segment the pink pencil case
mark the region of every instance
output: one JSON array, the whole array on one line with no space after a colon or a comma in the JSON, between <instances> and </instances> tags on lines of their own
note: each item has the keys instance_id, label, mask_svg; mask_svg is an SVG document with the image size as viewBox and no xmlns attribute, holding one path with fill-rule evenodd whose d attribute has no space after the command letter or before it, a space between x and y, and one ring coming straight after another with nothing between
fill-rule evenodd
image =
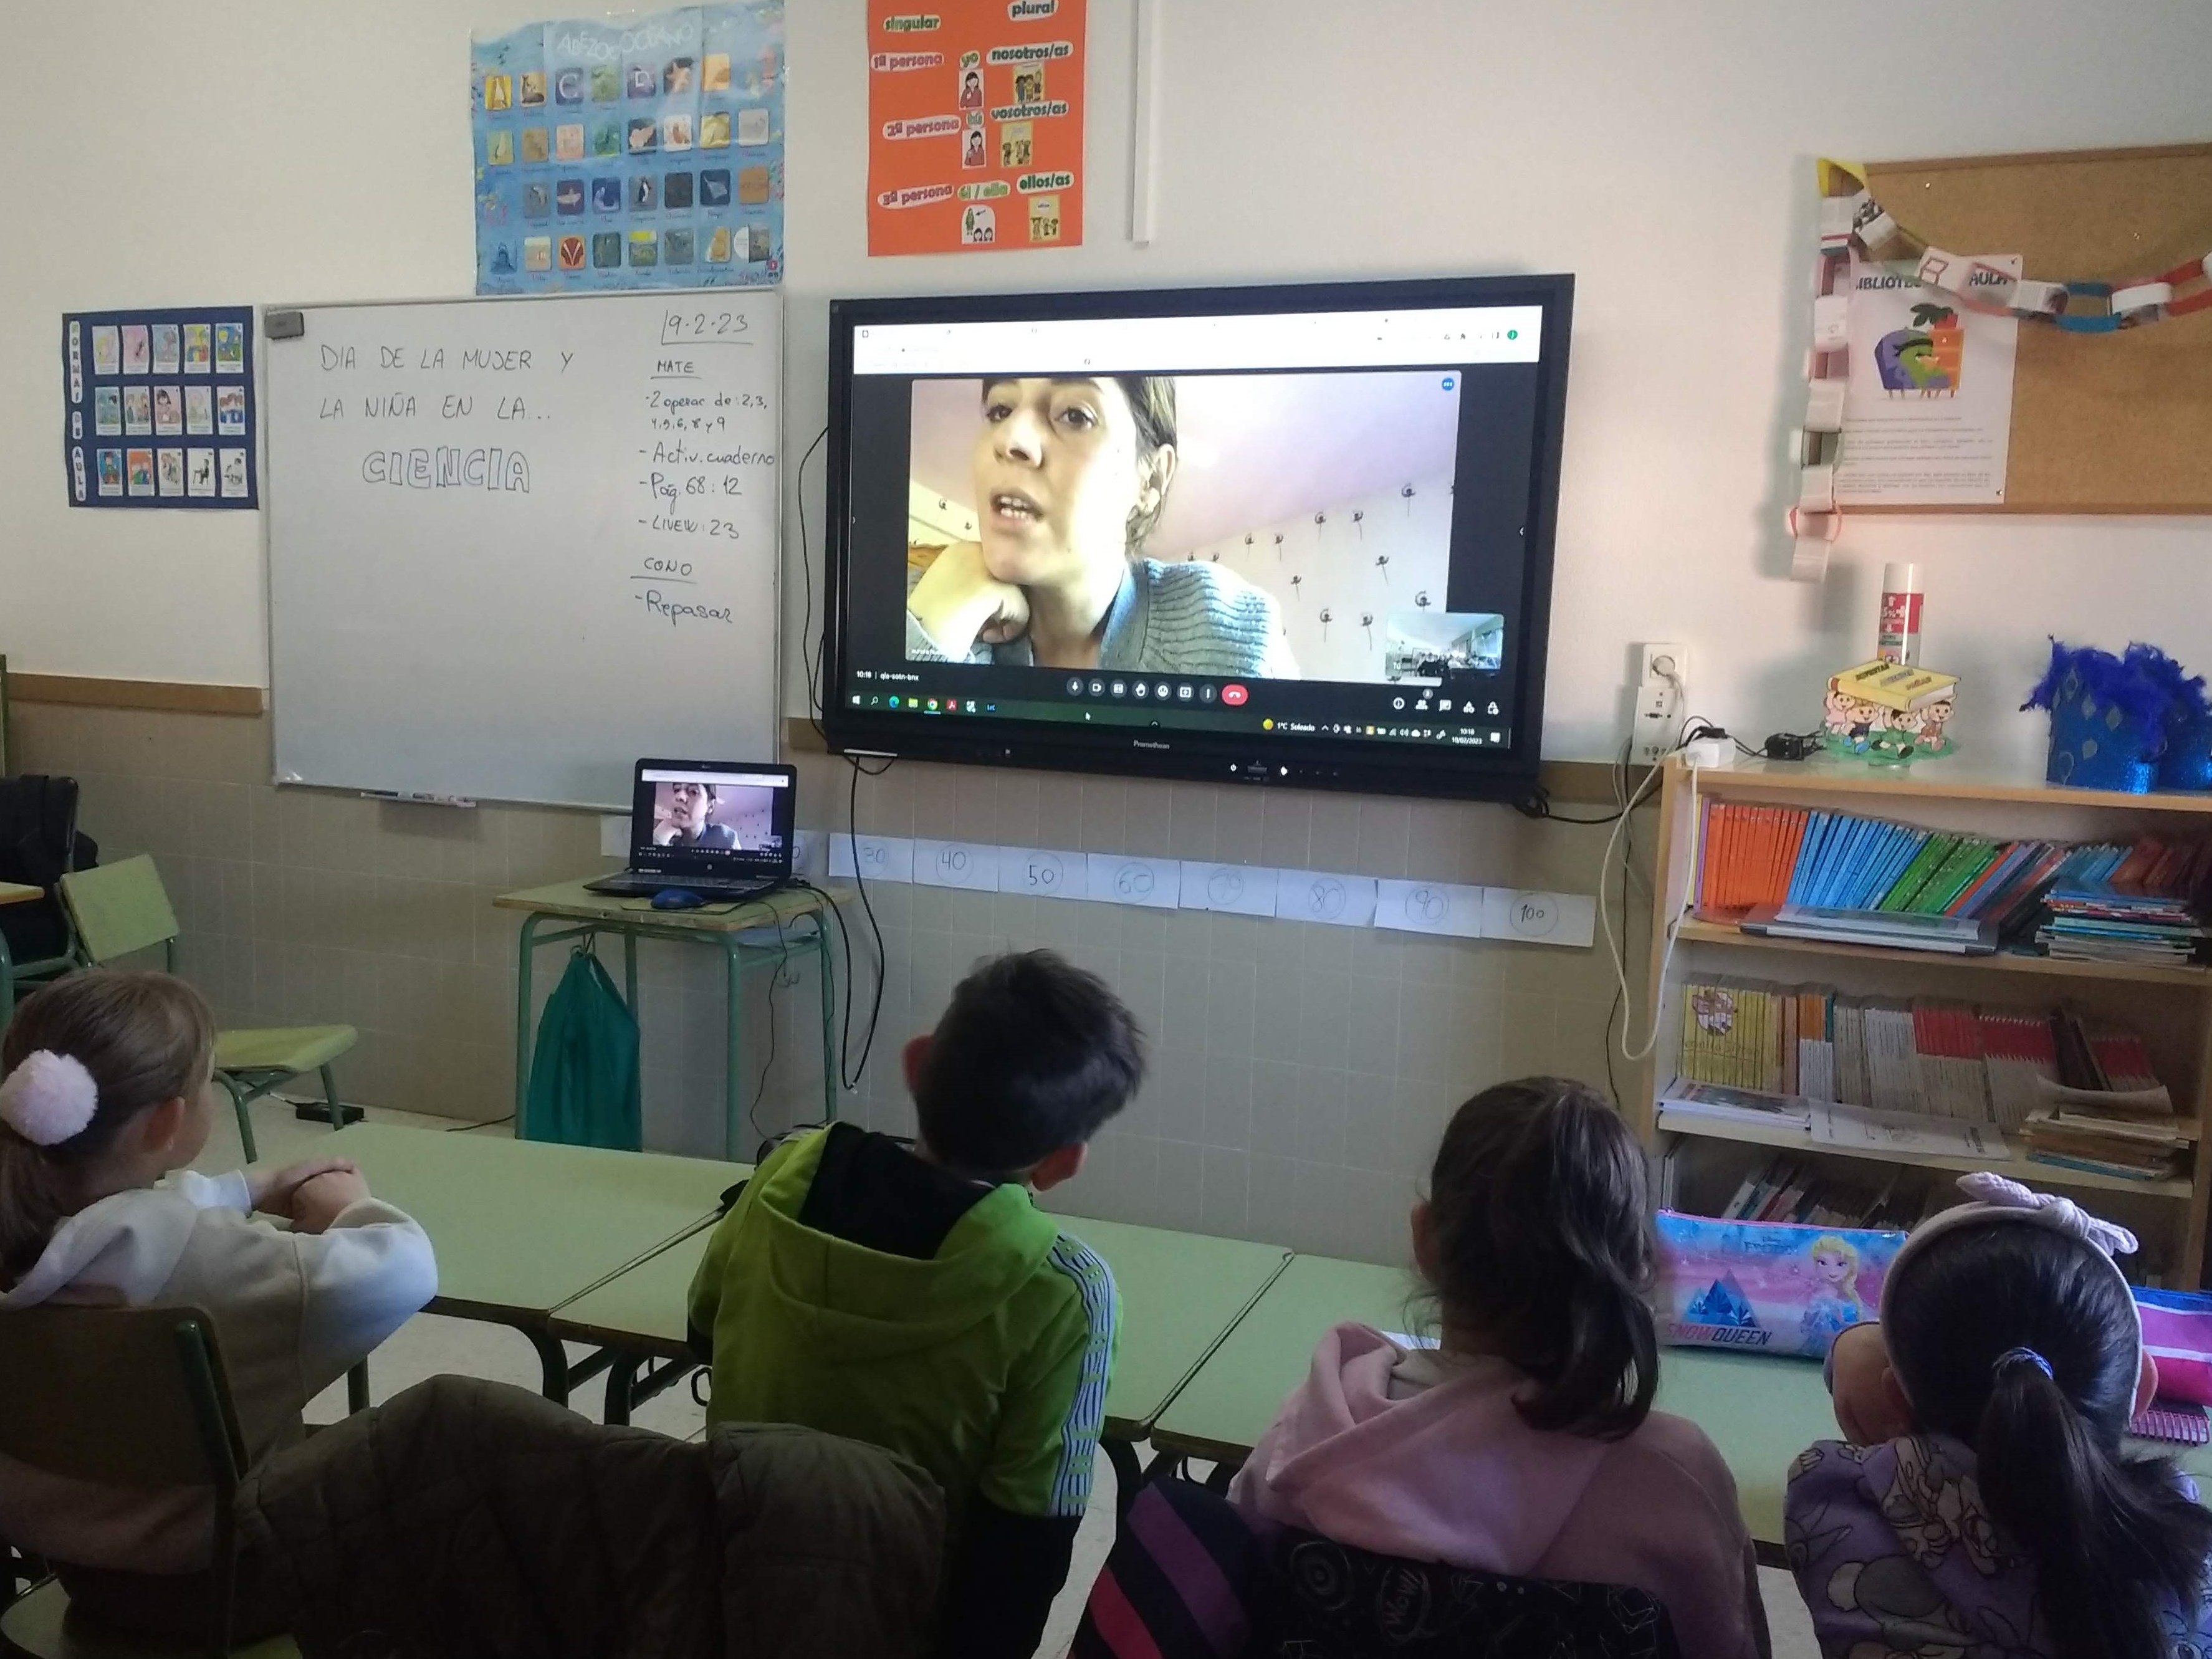
<instances>
[{"instance_id":1,"label":"pink pencil case","mask_svg":"<svg viewBox=\"0 0 2212 1659\"><path fill-rule=\"evenodd\" d=\"M1750 1352L1823 1358L1839 1331L1878 1316L1883 1277L1906 1236L1902 1232L1714 1219L1663 1211L1656 1217L1660 1267L1657 1299L1662 1340L1673 1344L1723 1346Z\"/></svg>"},{"instance_id":2,"label":"pink pencil case","mask_svg":"<svg viewBox=\"0 0 2212 1659\"><path fill-rule=\"evenodd\" d=\"M2159 1393L2162 1397L2212 1406L2212 1295L2137 1288L2134 1292L2142 1322L2145 1346L2156 1362L2159 1371Z\"/></svg>"}]
</instances>

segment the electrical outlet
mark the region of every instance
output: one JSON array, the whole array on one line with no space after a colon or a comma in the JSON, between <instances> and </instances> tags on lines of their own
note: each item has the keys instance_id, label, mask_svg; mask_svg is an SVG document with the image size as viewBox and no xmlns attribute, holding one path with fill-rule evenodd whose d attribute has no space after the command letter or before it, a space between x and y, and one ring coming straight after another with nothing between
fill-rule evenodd
<instances>
[{"instance_id":1,"label":"electrical outlet","mask_svg":"<svg viewBox=\"0 0 2212 1659\"><path fill-rule=\"evenodd\" d=\"M1648 685L1656 681L1663 684L1670 682L1686 690L1689 673L1690 653L1687 646L1680 642L1647 642L1640 647L1638 685Z\"/></svg>"},{"instance_id":2,"label":"electrical outlet","mask_svg":"<svg viewBox=\"0 0 2212 1659\"><path fill-rule=\"evenodd\" d=\"M1674 686L1662 680L1646 680L1636 695L1630 752L1635 764L1655 765L1672 752L1681 720L1680 698Z\"/></svg>"}]
</instances>

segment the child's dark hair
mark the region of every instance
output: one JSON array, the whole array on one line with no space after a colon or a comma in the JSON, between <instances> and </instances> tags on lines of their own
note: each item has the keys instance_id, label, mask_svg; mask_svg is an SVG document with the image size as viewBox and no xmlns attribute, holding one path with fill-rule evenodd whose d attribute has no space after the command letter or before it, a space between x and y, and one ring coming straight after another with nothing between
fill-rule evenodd
<instances>
[{"instance_id":1,"label":"child's dark hair","mask_svg":"<svg viewBox=\"0 0 2212 1659\"><path fill-rule=\"evenodd\" d=\"M1133 1016L1102 979L1047 950L1004 955L980 965L956 987L915 1083L915 1103L921 1136L933 1154L969 1175L995 1177L1018 1176L1060 1147L1086 1142L1127 1103L1141 1083L1145 1065L1143 1036Z\"/></svg>"},{"instance_id":2,"label":"child's dark hair","mask_svg":"<svg viewBox=\"0 0 2212 1659\"><path fill-rule=\"evenodd\" d=\"M85 1127L67 1139L40 1146L0 1121L0 1278L11 1285L39 1259L57 1225L76 1208L76 1170L109 1150L124 1126L147 1108L197 1091L209 1078L216 1028L201 994L180 979L159 972L96 970L70 975L37 992L21 1004L0 1042L0 1082L41 1049L82 1063L97 1087L97 1106Z\"/></svg>"},{"instance_id":3,"label":"child's dark hair","mask_svg":"<svg viewBox=\"0 0 2212 1659\"><path fill-rule=\"evenodd\" d=\"M1601 1439L1621 1438L1639 1426L1650 1411L1657 1378L1656 1323L1646 1301L1656 1261L1643 1152L1618 1113L1583 1084L1555 1078L1531 1078L1492 1086L1464 1103L1447 1127L1430 1176L1428 1276L1448 1325L1468 1326L1538 1385L1516 1404L1529 1426Z\"/></svg>"},{"instance_id":4,"label":"child's dark hair","mask_svg":"<svg viewBox=\"0 0 2212 1659\"><path fill-rule=\"evenodd\" d=\"M1884 1329L1892 1364L1920 1425L1975 1448L1978 1484L1994 1523L2034 1562L2039 1605L2057 1659L2125 1659L2165 1652L2159 1609L2169 1598L2193 1613L2212 1547L2212 1514L2183 1495L2170 1461L2121 1455L2137 1382L2135 1316L2125 1285L2091 1245L2043 1225L1966 1225L1930 1240L1906 1261L1885 1296Z\"/></svg>"}]
</instances>

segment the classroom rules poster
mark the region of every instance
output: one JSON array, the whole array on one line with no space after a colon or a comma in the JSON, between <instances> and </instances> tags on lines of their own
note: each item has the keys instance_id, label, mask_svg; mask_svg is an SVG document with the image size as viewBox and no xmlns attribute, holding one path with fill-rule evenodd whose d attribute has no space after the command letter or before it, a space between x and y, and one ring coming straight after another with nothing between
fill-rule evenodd
<instances>
[{"instance_id":1,"label":"classroom rules poster","mask_svg":"<svg viewBox=\"0 0 2212 1659\"><path fill-rule=\"evenodd\" d=\"M1074 246L1082 240L1085 0L869 0L869 253L873 256Z\"/></svg>"}]
</instances>

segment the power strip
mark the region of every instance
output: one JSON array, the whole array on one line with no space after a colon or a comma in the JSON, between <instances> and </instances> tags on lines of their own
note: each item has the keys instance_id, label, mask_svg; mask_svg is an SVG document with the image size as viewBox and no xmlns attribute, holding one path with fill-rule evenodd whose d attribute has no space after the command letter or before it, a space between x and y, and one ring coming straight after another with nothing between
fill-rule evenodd
<instances>
[{"instance_id":1,"label":"power strip","mask_svg":"<svg viewBox=\"0 0 2212 1659\"><path fill-rule=\"evenodd\" d=\"M1631 752L1633 762L1640 765L1656 765L1673 751L1681 718L1680 690L1674 682L1649 680L1638 688L1632 720Z\"/></svg>"}]
</instances>

